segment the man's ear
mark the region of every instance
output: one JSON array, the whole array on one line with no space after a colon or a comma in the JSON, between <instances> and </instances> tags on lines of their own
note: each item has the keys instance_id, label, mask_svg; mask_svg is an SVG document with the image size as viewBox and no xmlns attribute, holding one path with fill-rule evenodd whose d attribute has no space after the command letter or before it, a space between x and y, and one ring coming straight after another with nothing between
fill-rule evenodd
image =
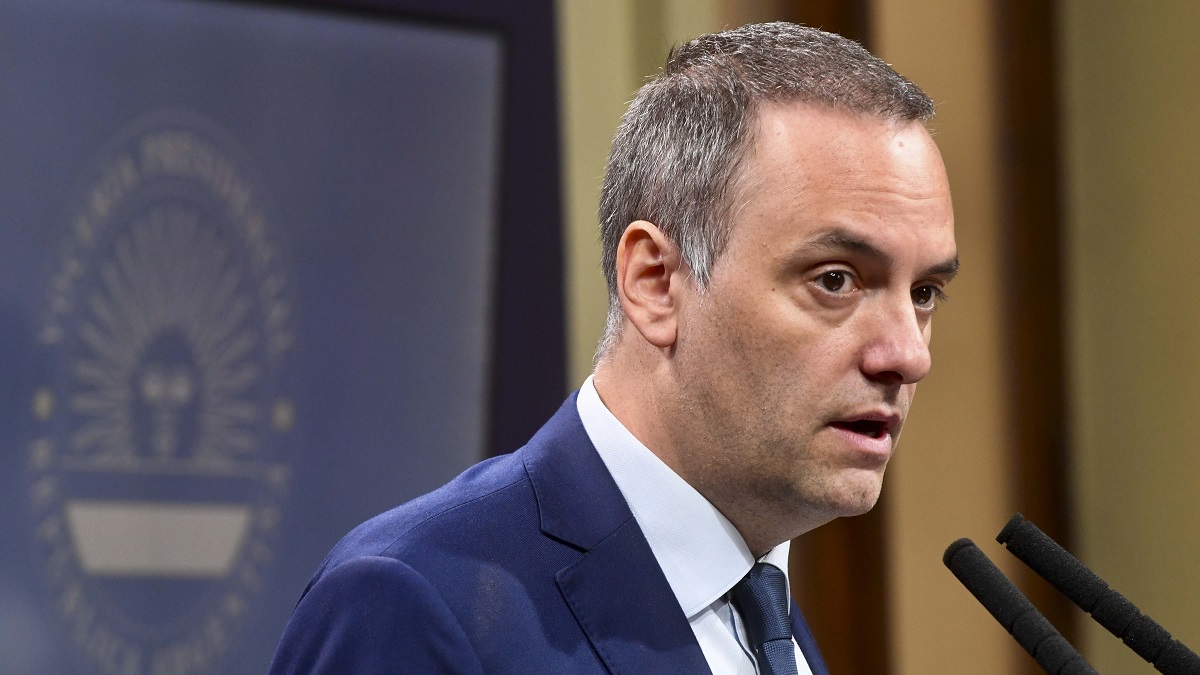
<instances>
[{"instance_id":1,"label":"man's ear","mask_svg":"<svg viewBox=\"0 0 1200 675\"><path fill-rule=\"evenodd\" d=\"M680 285L684 275L677 275L683 262L678 249L655 224L639 219L628 225L619 241L616 258L616 279L622 309L628 320L648 343L660 348L667 348L675 343L677 335Z\"/></svg>"}]
</instances>

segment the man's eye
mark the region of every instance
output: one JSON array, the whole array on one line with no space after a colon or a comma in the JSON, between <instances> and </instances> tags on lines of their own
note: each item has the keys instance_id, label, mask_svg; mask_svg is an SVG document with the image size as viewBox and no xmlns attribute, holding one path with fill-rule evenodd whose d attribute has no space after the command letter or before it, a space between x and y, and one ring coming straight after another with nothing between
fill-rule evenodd
<instances>
[{"instance_id":1,"label":"man's eye","mask_svg":"<svg viewBox=\"0 0 1200 675\"><path fill-rule=\"evenodd\" d=\"M927 285L915 288L912 292L912 297L914 305L921 309L931 310L935 308L938 300L943 297L942 290L935 286Z\"/></svg>"},{"instance_id":2,"label":"man's eye","mask_svg":"<svg viewBox=\"0 0 1200 675\"><path fill-rule=\"evenodd\" d=\"M829 292L838 293L849 291L852 285L850 281L849 274L843 271L834 270L821 274L817 281L820 286L825 290Z\"/></svg>"}]
</instances>

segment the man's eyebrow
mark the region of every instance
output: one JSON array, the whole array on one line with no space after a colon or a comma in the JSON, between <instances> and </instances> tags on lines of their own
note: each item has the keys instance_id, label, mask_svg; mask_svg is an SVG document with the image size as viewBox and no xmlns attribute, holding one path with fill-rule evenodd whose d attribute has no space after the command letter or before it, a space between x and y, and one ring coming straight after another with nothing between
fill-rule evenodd
<instances>
[{"instance_id":1,"label":"man's eyebrow","mask_svg":"<svg viewBox=\"0 0 1200 675\"><path fill-rule=\"evenodd\" d=\"M956 254L954 258L938 264L926 270L924 276L942 277L945 283L949 283L957 275L959 268L959 260Z\"/></svg>"},{"instance_id":2,"label":"man's eyebrow","mask_svg":"<svg viewBox=\"0 0 1200 675\"><path fill-rule=\"evenodd\" d=\"M840 229L834 229L804 243L802 248L835 251L843 251L852 252L872 259L883 266L891 266L895 260L891 255L856 234ZM955 277L959 268L959 260L957 256L924 270L922 276L943 277L947 283Z\"/></svg>"},{"instance_id":3,"label":"man's eyebrow","mask_svg":"<svg viewBox=\"0 0 1200 675\"><path fill-rule=\"evenodd\" d=\"M817 249L833 251L847 251L868 257L885 266L891 266L893 262L892 256L855 234L839 229L834 229L804 243L802 249Z\"/></svg>"}]
</instances>

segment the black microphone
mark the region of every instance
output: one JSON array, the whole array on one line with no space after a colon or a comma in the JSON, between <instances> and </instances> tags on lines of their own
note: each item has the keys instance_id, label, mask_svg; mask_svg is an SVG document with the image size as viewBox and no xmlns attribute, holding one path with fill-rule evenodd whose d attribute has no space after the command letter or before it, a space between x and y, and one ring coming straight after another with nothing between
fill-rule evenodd
<instances>
[{"instance_id":1,"label":"black microphone","mask_svg":"<svg viewBox=\"0 0 1200 675\"><path fill-rule=\"evenodd\" d=\"M1166 675L1200 675L1200 658L1154 621L1140 612L1138 608L1108 585L1077 559L1018 512L1006 525L997 537L997 541L1006 546L1008 550L1131 648L1136 653Z\"/></svg>"},{"instance_id":2,"label":"black microphone","mask_svg":"<svg viewBox=\"0 0 1200 675\"><path fill-rule=\"evenodd\" d=\"M944 563L960 581L1038 663L1046 673L1053 675L1099 675L1095 670L969 538L961 538L947 548L943 558Z\"/></svg>"}]
</instances>

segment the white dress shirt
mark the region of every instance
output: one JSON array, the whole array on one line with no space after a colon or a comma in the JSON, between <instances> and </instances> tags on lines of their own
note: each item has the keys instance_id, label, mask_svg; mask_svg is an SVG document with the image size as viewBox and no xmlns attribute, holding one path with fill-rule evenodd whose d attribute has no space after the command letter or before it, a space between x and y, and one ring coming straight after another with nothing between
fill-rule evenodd
<instances>
[{"instance_id":1,"label":"white dress shirt","mask_svg":"<svg viewBox=\"0 0 1200 675\"><path fill-rule=\"evenodd\" d=\"M714 506L632 435L600 400L590 376L580 388L576 406L586 432L628 504L687 619L714 675L755 675L757 671L752 649L748 645L741 619L727 596L756 562L740 534ZM779 568L786 575L790 542L783 542L760 559ZM793 638L799 675L811 675L811 671Z\"/></svg>"}]
</instances>

